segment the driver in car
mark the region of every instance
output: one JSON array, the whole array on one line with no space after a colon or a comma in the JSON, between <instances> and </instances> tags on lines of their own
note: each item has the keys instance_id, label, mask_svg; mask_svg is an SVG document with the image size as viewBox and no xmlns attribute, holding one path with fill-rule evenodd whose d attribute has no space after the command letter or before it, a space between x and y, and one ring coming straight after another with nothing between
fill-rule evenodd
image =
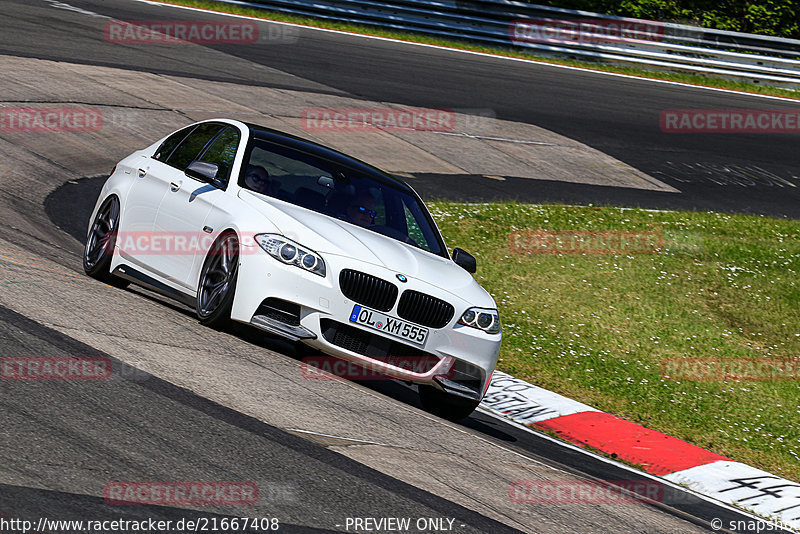
<instances>
[{"instance_id":1,"label":"driver in car","mask_svg":"<svg viewBox=\"0 0 800 534\"><path fill-rule=\"evenodd\" d=\"M364 191L353 197L348 204L346 211L347 216L350 222L360 226L365 227L373 225L376 214L376 205L374 197L368 192Z\"/></svg>"},{"instance_id":2,"label":"driver in car","mask_svg":"<svg viewBox=\"0 0 800 534\"><path fill-rule=\"evenodd\" d=\"M246 169L245 182L248 188L256 192L264 194L270 194L270 184L269 173L263 166L257 165L248 165Z\"/></svg>"}]
</instances>

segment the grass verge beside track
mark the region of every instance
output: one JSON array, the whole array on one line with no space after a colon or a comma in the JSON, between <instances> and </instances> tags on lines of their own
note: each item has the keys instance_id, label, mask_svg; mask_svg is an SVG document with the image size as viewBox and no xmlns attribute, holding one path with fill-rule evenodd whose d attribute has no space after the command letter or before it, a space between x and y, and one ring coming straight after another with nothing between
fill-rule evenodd
<instances>
[{"instance_id":1,"label":"grass verge beside track","mask_svg":"<svg viewBox=\"0 0 800 534\"><path fill-rule=\"evenodd\" d=\"M505 329L499 369L595 407L779 475L800 482L800 376L781 376L766 380L677 380L663 376L662 361L677 358L710 358L730 360L798 359L800 350L800 226L797 221L715 213L663 212L622 208L515 204L463 204L435 202L429 204L450 246L461 246L479 258L477 278L496 298ZM515 241L511 234L536 230L583 232L581 238L606 235L604 253L541 253L544 239ZM641 247L613 254L615 241L606 237L619 230L663 235L663 246L659 251L638 253Z\"/></svg>"},{"instance_id":2,"label":"grass verge beside track","mask_svg":"<svg viewBox=\"0 0 800 534\"><path fill-rule=\"evenodd\" d=\"M710 76L676 72L658 71L561 58L544 57L516 49L486 46L463 40L431 37L418 33L386 30L379 27L292 15L268 10L241 6L208 0L152 0L157 2L191 7L282 22L287 22L320 28L331 29L446 47L542 62L655 79L782 97L800 99L800 92L791 90L739 81L727 80Z\"/></svg>"}]
</instances>

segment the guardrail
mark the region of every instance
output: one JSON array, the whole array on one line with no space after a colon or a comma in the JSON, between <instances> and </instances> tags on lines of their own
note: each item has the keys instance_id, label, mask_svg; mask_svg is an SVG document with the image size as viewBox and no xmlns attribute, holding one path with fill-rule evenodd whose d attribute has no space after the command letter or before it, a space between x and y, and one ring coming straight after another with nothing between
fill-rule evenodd
<instances>
[{"instance_id":1,"label":"guardrail","mask_svg":"<svg viewBox=\"0 0 800 534\"><path fill-rule=\"evenodd\" d=\"M378 2L361 0L218 0L225 3L262 8L285 13L421 33L434 36L464 39L492 45L530 49L538 54L694 73L700 73L796 89L800 89L800 40L764 36L596 14L588 12L536 5L510 0L385 0Z\"/></svg>"}]
</instances>

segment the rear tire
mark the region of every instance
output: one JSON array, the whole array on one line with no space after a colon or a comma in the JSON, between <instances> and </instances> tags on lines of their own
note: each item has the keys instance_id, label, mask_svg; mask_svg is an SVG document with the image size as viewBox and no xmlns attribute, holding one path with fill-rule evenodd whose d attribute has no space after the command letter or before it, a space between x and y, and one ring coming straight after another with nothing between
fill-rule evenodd
<instances>
[{"instance_id":1,"label":"rear tire","mask_svg":"<svg viewBox=\"0 0 800 534\"><path fill-rule=\"evenodd\" d=\"M481 402L474 400L468 399L449 394L432 386L424 385L419 385L418 390L421 403L424 409L428 412L448 420L457 421L467 418L478 406Z\"/></svg>"},{"instance_id":2,"label":"rear tire","mask_svg":"<svg viewBox=\"0 0 800 534\"><path fill-rule=\"evenodd\" d=\"M220 236L214 244L206 257L200 276L197 294L196 311L201 324L214 328L222 328L230 322L230 315L233 303L238 276L239 256L239 243L235 234L230 231Z\"/></svg>"},{"instance_id":3,"label":"rear tire","mask_svg":"<svg viewBox=\"0 0 800 534\"><path fill-rule=\"evenodd\" d=\"M117 197L111 196L105 200L98 210L93 223L88 232L83 257L83 265L84 271L88 276L120 288L128 286L129 282L110 274L110 266L116 243L120 214L120 205Z\"/></svg>"}]
</instances>

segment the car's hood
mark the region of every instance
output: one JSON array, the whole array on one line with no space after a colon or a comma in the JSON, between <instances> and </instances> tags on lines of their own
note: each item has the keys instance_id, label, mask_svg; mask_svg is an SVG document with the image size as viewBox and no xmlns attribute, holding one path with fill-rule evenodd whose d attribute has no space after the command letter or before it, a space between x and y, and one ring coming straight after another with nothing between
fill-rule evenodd
<instances>
[{"instance_id":1,"label":"car's hood","mask_svg":"<svg viewBox=\"0 0 800 534\"><path fill-rule=\"evenodd\" d=\"M326 256L336 255L383 267L400 274L432 284L477 305L487 305L488 294L475 282L471 275L449 259L429 253L373 231L282 201L254 194L246 190L242 190L239 197L270 220L279 230L281 234Z\"/></svg>"}]
</instances>

